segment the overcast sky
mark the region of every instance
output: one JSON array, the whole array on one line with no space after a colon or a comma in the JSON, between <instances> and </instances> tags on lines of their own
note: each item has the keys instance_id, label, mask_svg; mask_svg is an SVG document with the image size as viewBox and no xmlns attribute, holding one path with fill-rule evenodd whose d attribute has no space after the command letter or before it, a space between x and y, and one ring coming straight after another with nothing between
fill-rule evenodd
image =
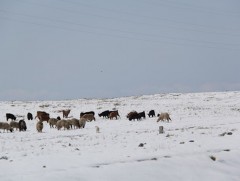
<instances>
[{"instance_id":1,"label":"overcast sky","mask_svg":"<svg viewBox=\"0 0 240 181\"><path fill-rule=\"evenodd\" d=\"M59 100L83 98L106 98L135 95L161 93L184 92L220 91L227 91L240 90L240 0L203 0L199 1L185 0L57 0L0 0L0 84L0 100Z\"/></svg>"}]
</instances>

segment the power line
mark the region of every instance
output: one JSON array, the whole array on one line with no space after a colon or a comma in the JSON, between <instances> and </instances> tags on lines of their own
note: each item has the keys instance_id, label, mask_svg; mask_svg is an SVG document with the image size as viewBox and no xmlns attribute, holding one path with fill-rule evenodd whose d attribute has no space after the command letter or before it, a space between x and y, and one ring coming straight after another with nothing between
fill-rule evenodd
<instances>
[{"instance_id":1,"label":"power line","mask_svg":"<svg viewBox=\"0 0 240 181\"><path fill-rule=\"evenodd\" d=\"M234 17L240 15L240 13L239 12L235 12L223 11L222 9L210 8L206 6L198 6L200 5L186 3L182 1L163 0L146 0L138 1L140 0L135 0L138 3L146 4L151 5L151 4L155 6L162 7L162 5L182 8L183 10L184 8L186 9L188 8L197 9L204 12L205 13L207 12L211 14L220 14L224 16L227 15L233 15L234 19L235 18L237 17ZM59 1L63 1L67 3L71 3L77 5L82 5L87 7L96 8L109 11L121 13L130 13L120 10L114 9L104 8L83 3L78 0L79 1L69 0L61 0ZM218 12L215 11L218 10ZM143 2L144 1L146 2ZM162 4L159 4L160 3ZM222 12L219 12L220 11Z\"/></svg>"},{"instance_id":2,"label":"power line","mask_svg":"<svg viewBox=\"0 0 240 181\"><path fill-rule=\"evenodd\" d=\"M150 0L142 0L147 2L143 4L148 4L148 5L152 3L155 6L164 6L162 5L173 7L173 8L184 9L184 10L189 9L196 10L203 13L207 13L212 14L224 16L229 15L227 16L231 15L231 17L236 18L240 18L236 16L239 16L240 14L239 12L233 12L223 11L219 9L218 13L216 10L218 9L213 9L208 7L204 7L196 5L192 5L188 3L185 3L181 1L177 1L163 0L156 0L158 1ZM219 12L220 11L222 12Z\"/></svg>"},{"instance_id":3,"label":"power line","mask_svg":"<svg viewBox=\"0 0 240 181\"><path fill-rule=\"evenodd\" d=\"M114 9L105 8L97 6L95 6L79 2L79 1L77 2L69 0L59 0L64 2L66 2L65 3L83 6L90 8L98 9L111 12L116 14L117 13L127 15L125 14L132 16L139 17L147 19L164 21L176 23L181 24L193 26L196 26L204 28L217 28L209 25L208 26L200 24L192 23L181 21L175 21L177 20L167 18L159 17L150 16L139 14L134 13L120 10ZM226 27L217 27L222 29L229 30Z\"/></svg>"},{"instance_id":4,"label":"power line","mask_svg":"<svg viewBox=\"0 0 240 181\"><path fill-rule=\"evenodd\" d=\"M21 16L33 18L40 19L56 23L56 22L64 24L77 25L77 26L86 27L92 29L101 29L116 32L131 34L135 35L137 34L143 36L145 36L153 38L158 38L160 37L173 40L181 40L186 41L203 43L216 44L221 44L229 46L239 46L240 44L234 44L219 42L206 41L202 40L201 41L197 40L195 40L183 38L174 37L164 36L154 34L142 33L130 31L121 30L117 29L103 27L87 25L85 24L73 22L63 20L55 19L47 17L42 17L30 15L25 14L21 13L9 12L10 11L1 10L0 8L0 12L2 12L19 15Z\"/></svg>"},{"instance_id":5,"label":"power line","mask_svg":"<svg viewBox=\"0 0 240 181\"><path fill-rule=\"evenodd\" d=\"M203 33L210 33L216 35L223 35L229 37L229 36L234 37L239 37L240 35L238 34L226 33L215 31L204 31L197 29L191 29L182 27L178 27L169 25L165 25L160 29L167 28L167 27L176 30L176 29L180 30L196 32ZM143 22L139 22L127 20L120 19L121 21L129 23L132 25L133 24L141 25L145 25L149 27L152 26L156 28L159 28L160 25L156 24L149 23ZM124 33L134 33L129 31L123 30L115 29L111 29L111 31L118 31ZM57 8L41 4L39 5L41 6L53 9L61 10L64 8ZM108 17L104 16L99 17L95 15L94 16L94 17L101 18L109 19L112 20L116 20L112 17ZM79 11L69 11L67 10L68 13L79 13ZM145 33L139 33L137 34L142 34L144 36L153 36ZM99 27L97 28L106 29L105 27L104 27ZM36 6L36 3L30 3L32 6L32 4ZM88 25L83 25L83 24L81 25L87 27L85 26L91 27ZM79 23L75 23L73 24L78 24L79 26ZM38 2L37 7L39 4ZM28 1L27 3L29 3ZM82 13L81 11L80 13ZM119 20L118 18L117 20ZM63 21L62 19L61 21ZM68 21L67 23L69 23ZM109 31L109 28L108 29Z\"/></svg>"},{"instance_id":6,"label":"power line","mask_svg":"<svg viewBox=\"0 0 240 181\"><path fill-rule=\"evenodd\" d=\"M175 42L156 40L146 39L130 37L118 35L114 35L102 33L95 32L89 31L85 31L77 29L73 29L62 27L51 25L42 24L42 23L31 22L23 20L18 20L11 18L5 17L1 17L0 15L0 19L6 20L7 21L11 21L20 23L29 24L35 25L47 28L52 28L60 30L70 31L74 31L74 32L90 34L103 36L108 37L112 37L116 38L133 40L149 42L153 43L162 44L169 44L179 46L191 46L208 48L221 49L234 50L239 51L238 47L236 48L228 47L220 46L222 47L216 46L212 46L201 44L196 44L188 43L184 42L184 43ZM197 43L199 42L194 42ZM216 44L219 45L221 44Z\"/></svg>"},{"instance_id":7,"label":"power line","mask_svg":"<svg viewBox=\"0 0 240 181\"><path fill-rule=\"evenodd\" d=\"M201 25L193 23L178 21L167 18L162 18L150 16L146 16L128 12L120 10L106 8L98 7L83 3L79 2L75 2L68 0L59 0L61 1L79 6L79 5L91 8L98 9L106 11L109 11L113 13L127 14L132 16L145 18L150 19L161 20L161 21L177 23L177 24L181 24L193 26L198 26L202 28L212 28L210 29L217 28L212 26ZM189 28L181 28L174 26L169 25L165 25L163 26L171 28L173 29L177 29L191 31L209 33L211 33L215 35L217 34L221 35L234 36L240 36L240 34L232 34L220 32L214 31L209 31ZM128 22L136 24L141 24L153 26L159 26L149 23L145 23L133 21L126 20ZM234 30L236 29L231 29L224 27L219 28L218 26L218 30L223 30L221 29L230 30ZM237 31L239 31L238 29Z\"/></svg>"},{"instance_id":8,"label":"power line","mask_svg":"<svg viewBox=\"0 0 240 181\"><path fill-rule=\"evenodd\" d=\"M90 13L88 12L84 12L73 10L71 10L63 8L55 7L44 4L34 2L34 3L32 2L21 0L21 2L32 5L37 6L58 10L58 11L72 13L77 14L81 14L99 18L113 20L111 21L116 21L126 22L132 24L142 24L149 25L151 26L152 24L144 22L133 21L128 19L124 19L113 17L105 16L97 14ZM146 16L128 12L125 11L113 10L106 8L101 8L95 7L95 8L107 10L113 12L117 13L126 14L138 17L140 17L152 20L156 20L160 21L176 23L191 26L195 26L203 28L208 28L213 29L217 28L222 30L233 31L231 30L235 31L235 29L232 29L224 27L214 27L209 25L205 25L192 23L180 21L172 20L174 19L156 17L152 16ZM78 2L67 1L68 3L80 4L78 3ZM19 2L19 0L12 0ZM79 5L84 5L84 3L82 3ZM87 5L90 7L90 6L93 7L95 6ZM63 1L65 0L60 0ZM153 26L155 26L154 24Z\"/></svg>"}]
</instances>

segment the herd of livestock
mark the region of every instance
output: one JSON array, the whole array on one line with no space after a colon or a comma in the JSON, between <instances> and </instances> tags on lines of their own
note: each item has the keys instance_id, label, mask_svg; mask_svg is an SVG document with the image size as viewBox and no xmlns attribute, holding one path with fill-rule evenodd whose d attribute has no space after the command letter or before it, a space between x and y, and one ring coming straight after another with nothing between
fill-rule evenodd
<instances>
[{"instance_id":1,"label":"herd of livestock","mask_svg":"<svg viewBox=\"0 0 240 181\"><path fill-rule=\"evenodd\" d=\"M85 112L81 112L80 115L80 119L73 118L67 119L69 114L71 110L69 108L68 110L64 110L58 111L63 113L63 119L61 119L59 115L57 118L50 118L50 117L49 113L42 111L37 111L36 117L34 118L39 120L36 124L36 129L38 132L42 132L43 128L43 121L46 121L50 126L50 128L56 128L59 130L63 128L66 129L80 128L84 128L86 123L87 122L94 121L96 120L94 111ZM0 129L1 129L12 132L14 129L21 131L26 131L27 127L26 123L23 119L17 122L16 120L16 116L10 113L6 113L6 118L7 122L10 118L11 122L10 123L6 122L0 122ZM112 120L112 119L116 119L120 118L120 116L118 110L111 111L107 110L100 113L99 112L98 116L104 118ZM145 119L146 117L145 111L141 112L139 112L133 111L128 113L126 117L127 117L128 121ZM171 119L168 113L162 113L157 115L158 118L156 122L161 121L167 120L169 122ZM150 117L155 117L155 111L151 110L147 115ZM29 120L33 120L33 115L30 113L27 114L27 119Z\"/></svg>"}]
</instances>

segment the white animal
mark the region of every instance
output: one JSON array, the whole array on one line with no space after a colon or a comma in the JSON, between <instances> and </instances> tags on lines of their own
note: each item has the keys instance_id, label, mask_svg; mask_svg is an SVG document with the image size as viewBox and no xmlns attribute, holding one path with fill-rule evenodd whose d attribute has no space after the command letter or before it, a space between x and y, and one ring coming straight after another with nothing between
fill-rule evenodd
<instances>
[{"instance_id":1,"label":"white animal","mask_svg":"<svg viewBox=\"0 0 240 181\"><path fill-rule=\"evenodd\" d=\"M162 114L158 115L159 117L157 121L157 122L167 120L169 123L169 119L170 121L171 119L168 113L160 113Z\"/></svg>"}]
</instances>

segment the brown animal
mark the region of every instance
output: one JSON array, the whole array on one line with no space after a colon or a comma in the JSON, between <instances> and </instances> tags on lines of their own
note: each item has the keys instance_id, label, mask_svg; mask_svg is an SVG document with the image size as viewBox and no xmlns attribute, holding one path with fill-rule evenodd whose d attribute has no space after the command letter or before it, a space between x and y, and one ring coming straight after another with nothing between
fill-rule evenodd
<instances>
[{"instance_id":1,"label":"brown animal","mask_svg":"<svg viewBox=\"0 0 240 181\"><path fill-rule=\"evenodd\" d=\"M17 131L19 128L19 123L15 121L11 121L9 125L10 125L10 128L11 126L14 130L14 127Z\"/></svg>"},{"instance_id":2,"label":"brown animal","mask_svg":"<svg viewBox=\"0 0 240 181\"><path fill-rule=\"evenodd\" d=\"M43 111L37 111L37 116L36 114L35 119L38 118L40 122L41 121L47 121L47 123L50 118L49 114Z\"/></svg>"},{"instance_id":3,"label":"brown animal","mask_svg":"<svg viewBox=\"0 0 240 181\"><path fill-rule=\"evenodd\" d=\"M57 123L57 129L60 130L63 126L64 130L66 129L70 129L70 125L68 121L66 120L59 120Z\"/></svg>"},{"instance_id":4,"label":"brown animal","mask_svg":"<svg viewBox=\"0 0 240 181\"><path fill-rule=\"evenodd\" d=\"M38 121L36 125L36 128L38 132L42 132L43 126L43 122L42 121Z\"/></svg>"},{"instance_id":5,"label":"brown animal","mask_svg":"<svg viewBox=\"0 0 240 181\"><path fill-rule=\"evenodd\" d=\"M79 118L84 118L88 120L89 121L95 120L94 121L96 120L93 114L85 114L81 117Z\"/></svg>"},{"instance_id":6,"label":"brown animal","mask_svg":"<svg viewBox=\"0 0 240 181\"><path fill-rule=\"evenodd\" d=\"M7 130L7 133L8 131L13 132L13 129L8 123L4 122L0 122L0 129L3 129L5 133L5 130Z\"/></svg>"},{"instance_id":7,"label":"brown animal","mask_svg":"<svg viewBox=\"0 0 240 181\"><path fill-rule=\"evenodd\" d=\"M56 125L59 120L55 118L50 118L48 121L48 122L50 126L50 128L53 128L55 126L56 128Z\"/></svg>"},{"instance_id":8,"label":"brown animal","mask_svg":"<svg viewBox=\"0 0 240 181\"><path fill-rule=\"evenodd\" d=\"M80 128L79 121L78 119L74 118L71 119L67 121L69 122L71 130L73 128L77 129L75 128Z\"/></svg>"},{"instance_id":9,"label":"brown animal","mask_svg":"<svg viewBox=\"0 0 240 181\"><path fill-rule=\"evenodd\" d=\"M138 113L136 111L132 111L128 113L126 117L128 118L133 114Z\"/></svg>"},{"instance_id":10,"label":"brown animal","mask_svg":"<svg viewBox=\"0 0 240 181\"><path fill-rule=\"evenodd\" d=\"M168 113L162 113L159 115L159 119L158 117L157 122L167 120L169 123L169 119L170 121L171 119Z\"/></svg>"},{"instance_id":11,"label":"brown animal","mask_svg":"<svg viewBox=\"0 0 240 181\"><path fill-rule=\"evenodd\" d=\"M112 120L114 117L117 121L118 117L120 117L118 111L119 110L115 111L112 111L109 115L110 120Z\"/></svg>"},{"instance_id":12,"label":"brown animal","mask_svg":"<svg viewBox=\"0 0 240 181\"><path fill-rule=\"evenodd\" d=\"M134 119L140 120L141 118L141 116L139 115L140 114L135 111L133 111L127 114L127 119L128 117L129 121L136 120Z\"/></svg>"},{"instance_id":13,"label":"brown animal","mask_svg":"<svg viewBox=\"0 0 240 181\"><path fill-rule=\"evenodd\" d=\"M71 110L69 109L67 110L62 110L63 114L63 118L68 118L68 116Z\"/></svg>"},{"instance_id":14,"label":"brown animal","mask_svg":"<svg viewBox=\"0 0 240 181\"><path fill-rule=\"evenodd\" d=\"M83 115L88 114L92 114L94 117L95 113L94 111L90 111L88 112L81 112L80 115L80 119Z\"/></svg>"}]
</instances>

